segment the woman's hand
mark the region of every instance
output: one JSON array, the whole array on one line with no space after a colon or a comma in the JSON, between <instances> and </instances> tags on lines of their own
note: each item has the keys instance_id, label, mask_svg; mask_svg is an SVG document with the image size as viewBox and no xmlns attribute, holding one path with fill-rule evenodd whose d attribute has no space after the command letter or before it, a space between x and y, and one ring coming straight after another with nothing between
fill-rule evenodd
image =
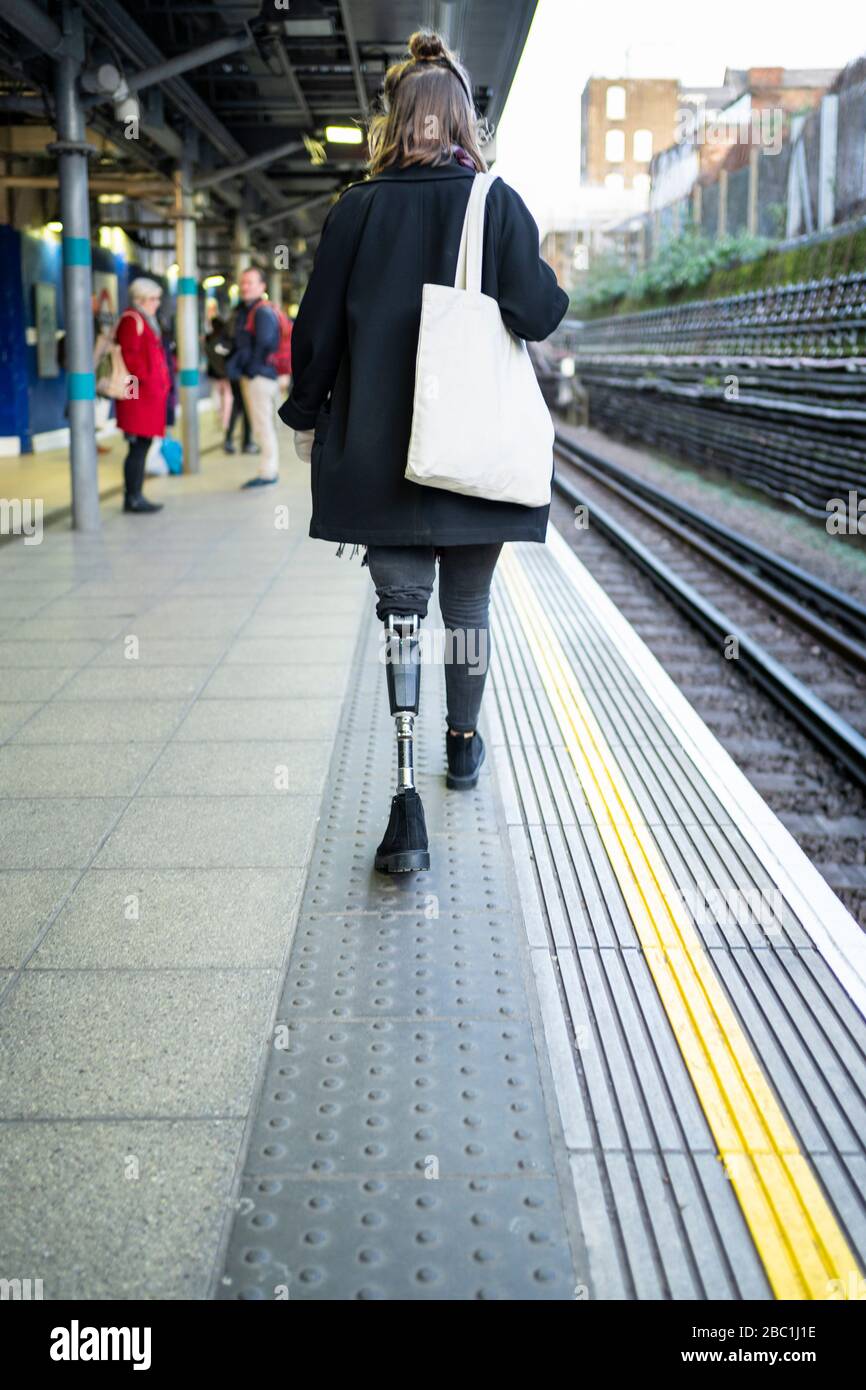
<instances>
[{"instance_id":1,"label":"woman's hand","mask_svg":"<svg viewBox=\"0 0 866 1390\"><path fill-rule=\"evenodd\" d=\"M294 445L297 456L301 461L310 462L314 437L314 431L294 431Z\"/></svg>"}]
</instances>

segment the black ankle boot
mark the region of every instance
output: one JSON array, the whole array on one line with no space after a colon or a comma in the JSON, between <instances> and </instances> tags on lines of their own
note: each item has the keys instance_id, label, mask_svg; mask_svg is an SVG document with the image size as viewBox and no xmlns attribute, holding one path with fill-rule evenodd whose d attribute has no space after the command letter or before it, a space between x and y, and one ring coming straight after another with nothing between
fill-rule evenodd
<instances>
[{"instance_id":1,"label":"black ankle boot","mask_svg":"<svg viewBox=\"0 0 866 1390\"><path fill-rule=\"evenodd\" d=\"M124 512L130 513L147 514L151 514L162 510L162 504L155 504L146 499L142 493L136 494L126 494L124 502Z\"/></svg>"},{"instance_id":2,"label":"black ankle boot","mask_svg":"<svg viewBox=\"0 0 866 1390\"><path fill-rule=\"evenodd\" d=\"M430 866L427 832L422 802L416 789L412 788L397 792L392 799L390 818L384 837L377 850L375 860L375 869L384 873L395 873L427 870Z\"/></svg>"},{"instance_id":3,"label":"black ankle boot","mask_svg":"<svg viewBox=\"0 0 866 1390\"><path fill-rule=\"evenodd\" d=\"M470 789L477 784L480 769L485 757L485 748L481 735L476 731L470 739L447 731L446 744L448 767L446 782L447 787L453 789Z\"/></svg>"}]
</instances>

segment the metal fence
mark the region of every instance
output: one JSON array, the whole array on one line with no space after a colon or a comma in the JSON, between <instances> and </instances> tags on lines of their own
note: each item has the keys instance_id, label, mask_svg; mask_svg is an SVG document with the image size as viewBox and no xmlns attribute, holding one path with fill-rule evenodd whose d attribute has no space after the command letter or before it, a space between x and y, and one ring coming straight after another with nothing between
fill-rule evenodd
<instances>
[{"instance_id":1,"label":"metal fence","mask_svg":"<svg viewBox=\"0 0 866 1390\"><path fill-rule=\"evenodd\" d=\"M791 132L779 151L761 146L757 159L738 168L723 170L718 179L701 187L699 225L705 237L750 232L771 239L813 234L866 213L866 79L850 82L824 98L808 115L794 117ZM646 238L647 256L694 219L693 194L646 215L645 221L652 234Z\"/></svg>"},{"instance_id":2,"label":"metal fence","mask_svg":"<svg viewBox=\"0 0 866 1390\"><path fill-rule=\"evenodd\" d=\"M836 221L857 215L866 205L866 82L861 82L840 91L837 126L836 193Z\"/></svg>"}]
</instances>

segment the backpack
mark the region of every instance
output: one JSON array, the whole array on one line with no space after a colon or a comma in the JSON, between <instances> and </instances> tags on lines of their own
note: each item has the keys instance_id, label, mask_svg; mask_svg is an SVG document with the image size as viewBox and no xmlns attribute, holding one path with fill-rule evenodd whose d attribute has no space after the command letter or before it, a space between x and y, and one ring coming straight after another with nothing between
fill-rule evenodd
<instances>
[{"instance_id":1,"label":"backpack","mask_svg":"<svg viewBox=\"0 0 866 1390\"><path fill-rule=\"evenodd\" d=\"M292 324L284 310L267 301L257 305L249 311L245 324L245 331L254 335L254 317L260 308L267 307L276 315L279 328L279 342L276 350L267 356L267 364L275 368L278 377L291 375L292 362L291 353Z\"/></svg>"}]
</instances>

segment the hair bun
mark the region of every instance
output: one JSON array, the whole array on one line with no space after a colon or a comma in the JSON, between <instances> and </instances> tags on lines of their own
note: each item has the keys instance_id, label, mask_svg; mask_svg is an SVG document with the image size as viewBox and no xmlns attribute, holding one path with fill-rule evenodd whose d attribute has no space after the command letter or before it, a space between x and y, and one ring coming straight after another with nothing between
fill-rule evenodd
<instances>
[{"instance_id":1,"label":"hair bun","mask_svg":"<svg viewBox=\"0 0 866 1390\"><path fill-rule=\"evenodd\" d=\"M415 61L428 61L442 58L448 54L442 39L437 33L429 31L416 31L410 38L408 42L408 50Z\"/></svg>"}]
</instances>

